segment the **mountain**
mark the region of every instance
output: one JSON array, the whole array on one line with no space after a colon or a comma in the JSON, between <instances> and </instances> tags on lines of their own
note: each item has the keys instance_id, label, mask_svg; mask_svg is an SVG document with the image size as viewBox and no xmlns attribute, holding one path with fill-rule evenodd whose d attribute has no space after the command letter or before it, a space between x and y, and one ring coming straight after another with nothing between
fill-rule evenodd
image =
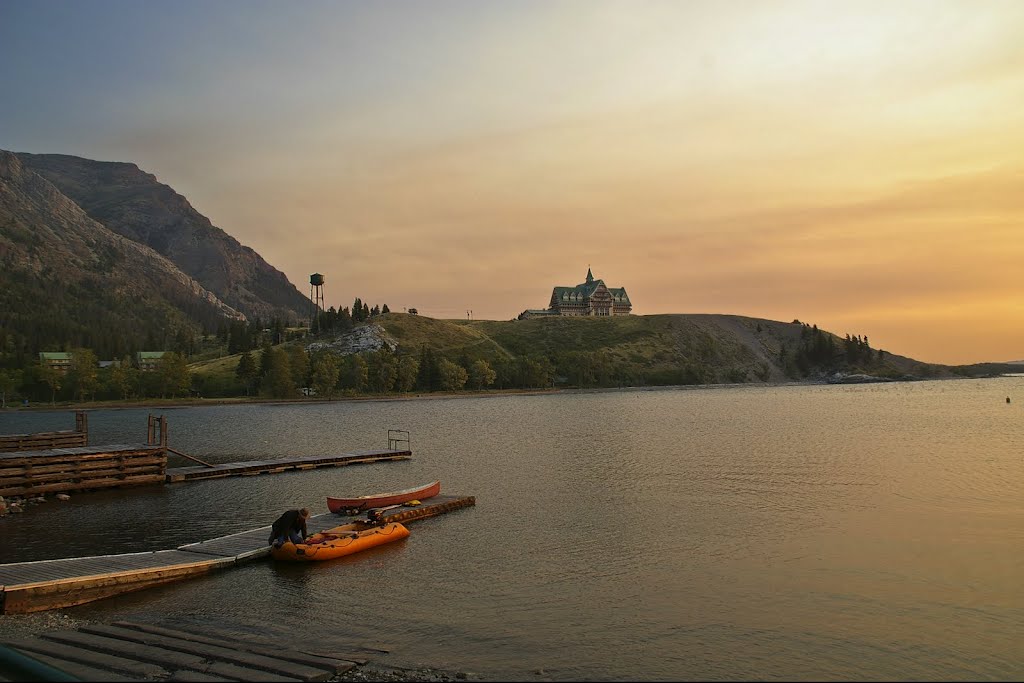
<instances>
[{"instance_id":1,"label":"mountain","mask_svg":"<svg viewBox=\"0 0 1024 683\"><path fill-rule=\"evenodd\" d=\"M88 216L79 206L38 175L25 168L16 155L0 150L0 347L0 352L36 353L40 340L58 340L66 345L91 347L109 357L186 330L204 327L212 329L225 320L243 316L151 248L116 234Z\"/></svg>"},{"instance_id":2,"label":"mountain","mask_svg":"<svg viewBox=\"0 0 1024 683\"><path fill-rule=\"evenodd\" d=\"M67 155L17 153L24 168L39 175L76 204L92 219L115 233L148 247L167 259L221 301L251 319L296 321L309 316L309 300L278 270L270 265L254 250L241 244L193 208L183 196L131 163L101 162Z\"/></svg>"}]
</instances>

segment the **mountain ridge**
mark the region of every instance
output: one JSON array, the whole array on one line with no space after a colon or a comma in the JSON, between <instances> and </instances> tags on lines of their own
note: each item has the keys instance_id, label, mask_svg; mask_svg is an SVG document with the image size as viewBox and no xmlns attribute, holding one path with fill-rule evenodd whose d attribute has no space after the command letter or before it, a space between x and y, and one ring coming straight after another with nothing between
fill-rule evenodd
<instances>
[{"instance_id":1,"label":"mountain ridge","mask_svg":"<svg viewBox=\"0 0 1024 683\"><path fill-rule=\"evenodd\" d=\"M309 301L287 278L284 273L270 265L253 249L245 246L196 210L186 198L148 172L129 162L97 161L71 155L15 153L25 167L47 180L59 191L80 206L89 217L116 233L149 247L169 260L224 303L241 312L248 318L298 320L308 315Z\"/></svg>"}]
</instances>

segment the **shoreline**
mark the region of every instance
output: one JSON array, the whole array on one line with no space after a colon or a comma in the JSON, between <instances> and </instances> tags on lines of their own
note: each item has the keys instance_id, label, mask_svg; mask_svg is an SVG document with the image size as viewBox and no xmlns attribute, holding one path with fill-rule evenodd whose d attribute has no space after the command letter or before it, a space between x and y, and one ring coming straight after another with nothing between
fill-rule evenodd
<instances>
[{"instance_id":1,"label":"shoreline","mask_svg":"<svg viewBox=\"0 0 1024 683\"><path fill-rule=\"evenodd\" d=\"M10 405L0 408L0 412L34 412L80 410L116 410L142 408L174 408L231 405L311 405L352 402L375 401L403 401L548 395L602 393L637 391L678 390L707 390L744 387L775 388L794 386L849 385L860 384L880 384L967 379L989 379L1014 375L995 375L972 377L917 377L910 379L897 379L875 378L854 381L838 382L823 379L780 382L761 382L614 387L482 390L478 391L413 393L397 395L392 394L353 396L345 396L329 399L307 398L281 399L254 397L243 397L154 399L72 402L50 404Z\"/></svg>"}]
</instances>

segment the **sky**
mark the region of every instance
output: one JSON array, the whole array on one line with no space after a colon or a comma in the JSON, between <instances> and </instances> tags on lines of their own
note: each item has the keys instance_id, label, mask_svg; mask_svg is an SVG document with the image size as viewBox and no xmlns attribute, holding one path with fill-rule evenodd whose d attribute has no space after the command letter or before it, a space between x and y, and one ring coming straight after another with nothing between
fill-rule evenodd
<instances>
[{"instance_id":1,"label":"sky","mask_svg":"<svg viewBox=\"0 0 1024 683\"><path fill-rule=\"evenodd\" d=\"M928 362L953 364L1024 359L1024 1L886 2L559 0L354 2L0 0L0 149L132 162L184 195L200 213L286 274L301 292L309 293L309 274L323 273L326 306L350 306L354 299L442 318L510 320L526 309L546 307L553 287L583 283L588 267L610 287L625 287L636 314L719 313L810 323L835 333L868 336L872 347Z\"/></svg>"}]
</instances>

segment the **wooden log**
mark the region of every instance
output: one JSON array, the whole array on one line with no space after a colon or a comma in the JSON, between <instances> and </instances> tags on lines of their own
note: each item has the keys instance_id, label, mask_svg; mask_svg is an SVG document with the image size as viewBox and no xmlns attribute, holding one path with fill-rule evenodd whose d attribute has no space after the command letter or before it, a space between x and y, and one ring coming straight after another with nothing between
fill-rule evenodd
<instances>
[{"instance_id":1,"label":"wooden log","mask_svg":"<svg viewBox=\"0 0 1024 683\"><path fill-rule=\"evenodd\" d=\"M84 443L83 434L71 432L66 433L42 434L38 434L18 436L0 436L0 445L7 446L15 445L19 446L35 444L54 443L66 442L69 443Z\"/></svg>"},{"instance_id":2,"label":"wooden log","mask_svg":"<svg viewBox=\"0 0 1024 683\"><path fill-rule=\"evenodd\" d=\"M100 479L123 475L158 474L163 475L165 470L158 459L150 461L133 461L130 466L108 466L102 469L91 468L78 470L70 469L41 473L31 470L28 474L0 476L0 488L26 484L31 485L59 481L87 481L93 479Z\"/></svg>"},{"instance_id":3,"label":"wooden log","mask_svg":"<svg viewBox=\"0 0 1024 683\"><path fill-rule=\"evenodd\" d=\"M65 482L35 486L23 485L0 489L0 496L11 496L40 495L51 493L88 490L115 487L144 485L148 484L161 483L165 481L165 475L158 473L153 474L133 475L120 478L113 478L91 479L80 482Z\"/></svg>"},{"instance_id":4,"label":"wooden log","mask_svg":"<svg viewBox=\"0 0 1024 683\"><path fill-rule=\"evenodd\" d=\"M53 453L45 451L35 451L27 453L19 452L0 454L0 462L4 467L50 465L54 464L82 462L93 460L109 459L113 457L133 457L162 455L162 449L142 448L136 449L79 452Z\"/></svg>"},{"instance_id":5,"label":"wooden log","mask_svg":"<svg viewBox=\"0 0 1024 683\"><path fill-rule=\"evenodd\" d=\"M51 464L26 465L11 467L0 467L0 481L8 477L23 476L30 473L34 476L56 473L84 473L96 469L100 469L111 466L107 460L75 460L77 461L55 462ZM143 454L130 460L132 466L149 465L166 465L166 457L152 454Z\"/></svg>"}]
</instances>

